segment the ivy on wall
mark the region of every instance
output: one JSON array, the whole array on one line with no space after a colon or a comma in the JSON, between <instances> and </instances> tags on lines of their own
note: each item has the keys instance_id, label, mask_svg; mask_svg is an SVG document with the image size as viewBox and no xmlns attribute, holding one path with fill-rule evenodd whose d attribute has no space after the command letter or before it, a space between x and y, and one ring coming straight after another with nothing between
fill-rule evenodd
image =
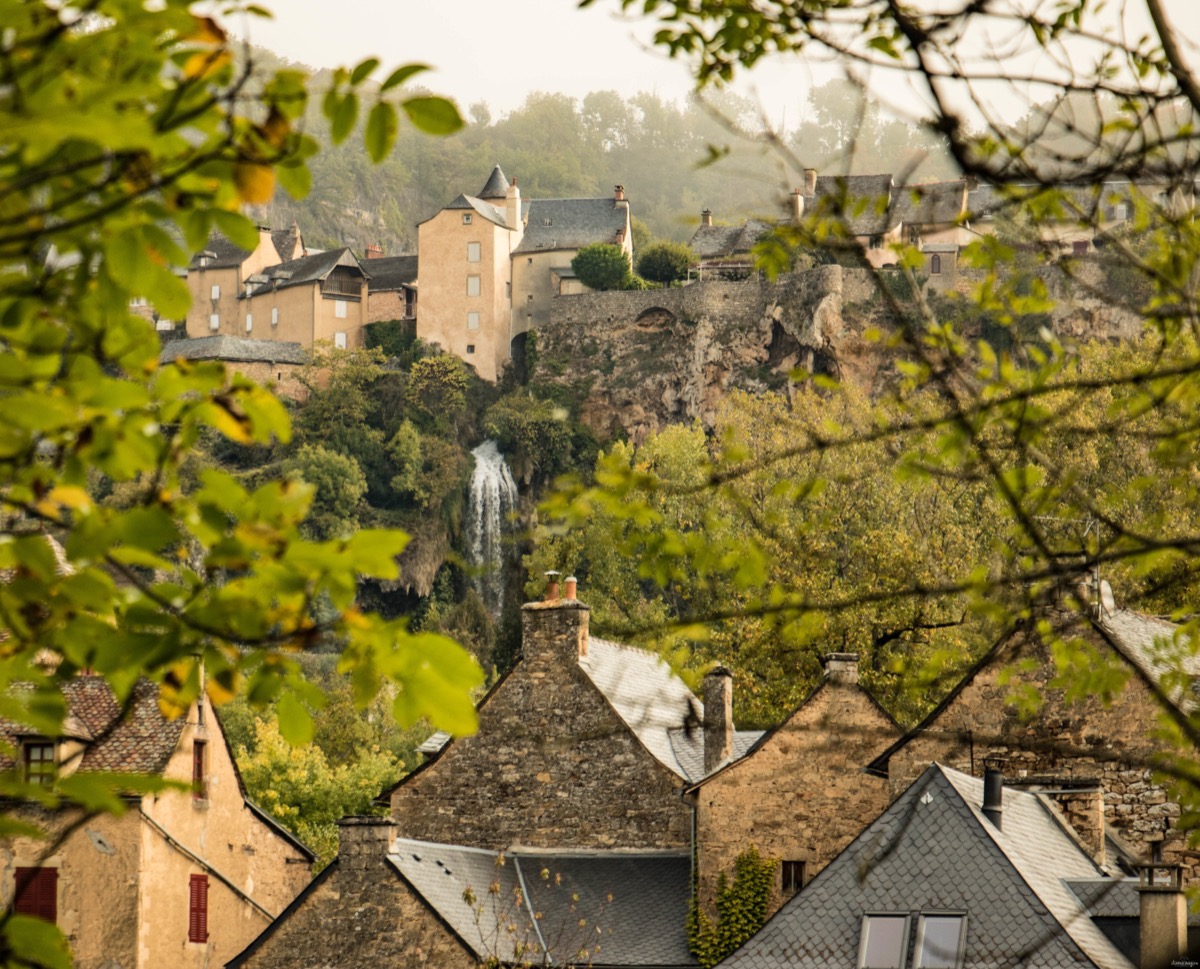
<instances>
[{"instance_id":1,"label":"ivy on wall","mask_svg":"<svg viewBox=\"0 0 1200 969\"><path fill-rule=\"evenodd\" d=\"M724 872L720 876L715 904L718 918L715 923L701 910L697 895L693 894L688 921L689 948L704 969L710 969L752 937L765 924L770 895L777 863L775 859L762 857L756 847L752 846L736 858L733 882L729 882Z\"/></svg>"}]
</instances>

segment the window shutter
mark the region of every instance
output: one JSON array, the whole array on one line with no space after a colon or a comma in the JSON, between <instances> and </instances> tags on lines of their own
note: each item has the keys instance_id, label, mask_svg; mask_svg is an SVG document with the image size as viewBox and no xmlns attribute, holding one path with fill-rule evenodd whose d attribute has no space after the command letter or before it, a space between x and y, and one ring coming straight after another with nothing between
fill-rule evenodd
<instances>
[{"instance_id":1,"label":"window shutter","mask_svg":"<svg viewBox=\"0 0 1200 969\"><path fill-rule=\"evenodd\" d=\"M189 915L188 938L189 942L206 942L208 938L207 915L208 876L203 874L194 874L190 876Z\"/></svg>"},{"instance_id":2,"label":"window shutter","mask_svg":"<svg viewBox=\"0 0 1200 969\"><path fill-rule=\"evenodd\" d=\"M37 917L53 923L57 920L57 890L58 868L17 868L15 875L16 889L13 909L16 913Z\"/></svg>"}]
</instances>

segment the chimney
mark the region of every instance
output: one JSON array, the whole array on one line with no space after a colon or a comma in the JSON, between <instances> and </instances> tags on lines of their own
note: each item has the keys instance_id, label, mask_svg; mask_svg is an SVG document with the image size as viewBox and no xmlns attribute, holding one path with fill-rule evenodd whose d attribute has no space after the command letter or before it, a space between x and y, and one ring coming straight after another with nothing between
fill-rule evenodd
<instances>
[{"instance_id":1,"label":"chimney","mask_svg":"<svg viewBox=\"0 0 1200 969\"><path fill-rule=\"evenodd\" d=\"M792 211L791 212L792 220L795 224L799 224L803 221L805 206L805 198L801 189L795 189L791 194Z\"/></svg>"},{"instance_id":2,"label":"chimney","mask_svg":"<svg viewBox=\"0 0 1200 969\"><path fill-rule=\"evenodd\" d=\"M984 776L984 789L982 811L986 818L999 830L1002 826L1004 776L1001 770L994 767L986 766Z\"/></svg>"},{"instance_id":3,"label":"chimney","mask_svg":"<svg viewBox=\"0 0 1200 969\"><path fill-rule=\"evenodd\" d=\"M831 653L823 657L824 673L825 679L832 683L851 685L857 684L859 680L859 654L846 652L848 653Z\"/></svg>"},{"instance_id":4,"label":"chimney","mask_svg":"<svg viewBox=\"0 0 1200 969\"><path fill-rule=\"evenodd\" d=\"M567 577L564 581L565 588L564 597L567 600L573 601L576 599L577 585L577 579L574 575Z\"/></svg>"},{"instance_id":5,"label":"chimney","mask_svg":"<svg viewBox=\"0 0 1200 969\"><path fill-rule=\"evenodd\" d=\"M380 244L369 244L366 248L366 259L373 259L382 258L384 254L384 250Z\"/></svg>"},{"instance_id":6,"label":"chimney","mask_svg":"<svg viewBox=\"0 0 1200 969\"><path fill-rule=\"evenodd\" d=\"M574 598L558 598L557 577L554 578L554 598L527 603L522 608L522 662L531 668L566 665L573 667L588 655L589 606Z\"/></svg>"},{"instance_id":7,"label":"chimney","mask_svg":"<svg viewBox=\"0 0 1200 969\"><path fill-rule=\"evenodd\" d=\"M521 197L515 176L506 192L505 203L505 219L509 228L518 234L512 242L512 248L516 248L523 234L522 209Z\"/></svg>"},{"instance_id":8,"label":"chimney","mask_svg":"<svg viewBox=\"0 0 1200 969\"><path fill-rule=\"evenodd\" d=\"M397 822L389 817L365 816L348 816L338 821L338 865L344 869L364 869L385 866L385 857L396 837Z\"/></svg>"},{"instance_id":9,"label":"chimney","mask_svg":"<svg viewBox=\"0 0 1200 969\"><path fill-rule=\"evenodd\" d=\"M718 665L706 675L703 682L703 699L704 707L703 726L704 768L705 774L709 774L731 759L733 754L732 675L728 669Z\"/></svg>"},{"instance_id":10,"label":"chimney","mask_svg":"<svg viewBox=\"0 0 1200 969\"><path fill-rule=\"evenodd\" d=\"M1151 864L1139 866L1139 913L1140 969L1165 969L1187 952L1187 906L1182 884L1182 870L1180 865Z\"/></svg>"},{"instance_id":11,"label":"chimney","mask_svg":"<svg viewBox=\"0 0 1200 969\"><path fill-rule=\"evenodd\" d=\"M700 225L710 227L713 225L712 211L706 208L702 212L701 214Z\"/></svg>"},{"instance_id":12,"label":"chimney","mask_svg":"<svg viewBox=\"0 0 1200 969\"><path fill-rule=\"evenodd\" d=\"M628 201L626 200L624 187L621 183L614 186L614 200L617 207L621 207L628 208Z\"/></svg>"},{"instance_id":13,"label":"chimney","mask_svg":"<svg viewBox=\"0 0 1200 969\"><path fill-rule=\"evenodd\" d=\"M551 602L558 600L559 596L559 579L560 573L555 570L548 570L545 574L547 581L545 596L545 602Z\"/></svg>"},{"instance_id":14,"label":"chimney","mask_svg":"<svg viewBox=\"0 0 1200 969\"><path fill-rule=\"evenodd\" d=\"M804 179L803 190L803 195L810 198L815 195L817 176L817 169L807 168L803 172Z\"/></svg>"},{"instance_id":15,"label":"chimney","mask_svg":"<svg viewBox=\"0 0 1200 969\"><path fill-rule=\"evenodd\" d=\"M1098 865L1106 865L1104 809L1103 791L1097 779L1090 778L1076 781L1060 781L1061 788L1054 793L1054 798L1069 823Z\"/></svg>"}]
</instances>

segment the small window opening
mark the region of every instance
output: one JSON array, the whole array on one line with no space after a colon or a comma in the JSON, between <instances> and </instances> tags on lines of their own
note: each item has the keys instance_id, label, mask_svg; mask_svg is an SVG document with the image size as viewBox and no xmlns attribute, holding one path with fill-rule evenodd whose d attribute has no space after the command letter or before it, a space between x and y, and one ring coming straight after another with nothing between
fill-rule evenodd
<instances>
[{"instance_id":1,"label":"small window opening","mask_svg":"<svg viewBox=\"0 0 1200 969\"><path fill-rule=\"evenodd\" d=\"M55 760L55 748L53 742L31 742L24 745L24 761L25 779L27 783L43 786L49 786L53 784L56 769Z\"/></svg>"},{"instance_id":2,"label":"small window opening","mask_svg":"<svg viewBox=\"0 0 1200 969\"><path fill-rule=\"evenodd\" d=\"M472 213L464 213L462 217L462 224L466 225L472 223Z\"/></svg>"},{"instance_id":3,"label":"small window opening","mask_svg":"<svg viewBox=\"0 0 1200 969\"><path fill-rule=\"evenodd\" d=\"M193 798L197 800L207 799L206 772L206 741L196 740L193 743L193 776L192 780Z\"/></svg>"},{"instance_id":4,"label":"small window opening","mask_svg":"<svg viewBox=\"0 0 1200 969\"><path fill-rule=\"evenodd\" d=\"M475 353L475 344L468 344L466 347L466 354L470 355Z\"/></svg>"},{"instance_id":5,"label":"small window opening","mask_svg":"<svg viewBox=\"0 0 1200 969\"><path fill-rule=\"evenodd\" d=\"M783 893L794 894L800 890L804 884L805 862L797 860L788 861L786 860L781 863L781 886Z\"/></svg>"},{"instance_id":6,"label":"small window opening","mask_svg":"<svg viewBox=\"0 0 1200 969\"><path fill-rule=\"evenodd\" d=\"M930 262L930 271L931 275L941 274L941 259L940 255L935 253L931 255Z\"/></svg>"}]
</instances>

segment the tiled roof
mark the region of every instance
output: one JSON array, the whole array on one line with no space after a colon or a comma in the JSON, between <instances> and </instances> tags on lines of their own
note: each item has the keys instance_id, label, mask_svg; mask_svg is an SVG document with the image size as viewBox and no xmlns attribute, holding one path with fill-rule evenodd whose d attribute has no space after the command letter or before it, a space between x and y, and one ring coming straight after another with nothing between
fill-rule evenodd
<instances>
[{"instance_id":1,"label":"tiled roof","mask_svg":"<svg viewBox=\"0 0 1200 969\"><path fill-rule=\"evenodd\" d=\"M256 293L269 289L280 289L321 280L340 264L354 267L359 265L349 248L342 248L320 252L265 268L261 274L266 277L266 282L255 285L252 291Z\"/></svg>"},{"instance_id":2,"label":"tiled roof","mask_svg":"<svg viewBox=\"0 0 1200 969\"><path fill-rule=\"evenodd\" d=\"M301 344L292 342L250 339L223 335L177 340L169 342L160 353L160 363L166 364L178 358L189 360L221 360L231 362L257 362L303 364L307 358L307 353Z\"/></svg>"},{"instance_id":3,"label":"tiled roof","mask_svg":"<svg viewBox=\"0 0 1200 969\"><path fill-rule=\"evenodd\" d=\"M862 918L865 913L967 913L965 966L1035 965L1047 969L1077 969L1088 965L1108 969L1132 969L1131 964L1092 922L1064 880L1094 879L1102 875L1040 797L1008 788L1003 793L1002 829L995 828L979 810L983 784L979 780L934 764L755 936L720 965L729 969L847 969L857 968Z\"/></svg>"},{"instance_id":4,"label":"tiled roof","mask_svg":"<svg viewBox=\"0 0 1200 969\"><path fill-rule=\"evenodd\" d=\"M510 184L498 164L494 168L483 188L477 194L478 199L501 199L506 197Z\"/></svg>"},{"instance_id":5,"label":"tiled roof","mask_svg":"<svg viewBox=\"0 0 1200 969\"><path fill-rule=\"evenodd\" d=\"M142 774L161 774L175 750L182 732L185 718L166 719L158 707L158 687L147 681L140 681L135 687L124 715L108 683L101 676L77 676L64 683L62 689L68 705L67 735L90 741L77 767L82 771L112 771ZM0 736L10 743L30 734L30 730L10 721L0 721ZM12 757L4 754L0 759L0 769L13 766Z\"/></svg>"},{"instance_id":6,"label":"tiled roof","mask_svg":"<svg viewBox=\"0 0 1200 969\"><path fill-rule=\"evenodd\" d=\"M490 203L477 198L461 194L444 208L452 210L471 210L487 220L502 227L508 228L505 212Z\"/></svg>"},{"instance_id":7,"label":"tiled roof","mask_svg":"<svg viewBox=\"0 0 1200 969\"><path fill-rule=\"evenodd\" d=\"M369 272L370 278L369 290L373 292L396 291L405 286L411 286L416 283L418 276L418 255L401 255L400 256L382 257L367 260L364 268Z\"/></svg>"},{"instance_id":8,"label":"tiled roof","mask_svg":"<svg viewBox=\"0 0 1200 969\"><path fill-rule=\"evenodd\" d=\"M288 261L294 258L300 239L300 231L297 223L294 220L290 227L271 231L271 238L277 253L281 261Z\"/></svg>"},{"instance_id":9,"label":"tiled roof","mask_svg":"<svg viewBox=\"0 0 1200 969\"><path fill-rule=\"evenodd\" d=\"M593 637L589 639L587 656L579 660L579 665L646 749L662 764L681 778L689 779L689 775L677 758L671 739L671 731L687 728L698 730L702 719L702 705L666 663L656 654Z\"/></svg>"},{"instance_id":10,"label":"tiled roof","mask_svg":"<svg viewBox=\"0 0 1200 969\"><path fill-rule=\"evenodd\" d=\"M699 226L689 243L693 253L701 259L709 259L749 254L756 243L774 228L770 223L758 220L749 220L740 226Z\"/></svg>"},{"instance_id":11,"label":"tiled roof","mask_svg":"<svg viewBox=\"0 0 1200 969\"><path fill-rule=\"evenodd\" d=\"M550 965L575 963L580 948L594 950L588 963L593 966L683 967L697 964L688 950L686 927L691 871L688 854L625 851L573 853L529 852L516 848L506 854L397 838L387 858L428 905L456 933L481 961L496 957L505 962L528 961ZM529 919L528 912L540 913L540 919ZM516 903L518 893L525 899L519 907ZM474 903L463 898L469 889Z\"/></svg>"},{"instance_id":12,"label":"tiled roof","mask_svg":"<svg viewBox=\"0 0 1200 969\"><path fill-rule=\"evenodd\" d=\"M705 777L704 762L704 740L702 727L695 727L690 729L677 729L669 731L669 737L673 753L684 773L685 779L693 783ZM735 729L731 764L745 756L759 741L767 731L758 730L740 731Z\"/></svg>"},{"instance_id":13,"label":"tiled roof","mask_svg":"<svg viewBox=\"0 0 1200 969\"><path fill-rule=\"evenodd\" d=\"M889 214L893 188L891 174L882 175L828 176L817 177L814 195L805 198L805 215L844 220L851 234L858 236L882 234L896 224Z\"/></svg>"},{"instance_id":14,"label":"tiled roof","mask_svg":"<svg viewBox=\"0 0 1200 969\"><path fill-rule=\"evenodd\" d=\"M907 225L954 224L964 217L966 206L966 182L961 180L897 187L893 189L890 220L893 225L900 223Z\"/></svg>"},{"instance_id":15,"label":"tiled roof","mask_svg":"<svg viewBox=\"0 0 1200 969\"><path fill-rule=\"evenodd\" d=\"M617 204L613 197L585 199L529 199L527 218L523 238L514 253L525 253L579 248L594 243L619 244L620 234L627 226L628 209Z\"/></svg>"},{"instance_id":16,"label":"tiled roof","mask_svg":"<svg viewBox=\"0 0 1200 969\"><path fill-rule=\"evenodd\" d=\"M213 233L206 244L204 250L200 253L195 254L189 266L192 270L200 267L200 256L208 256L209 260L204 268L227 268L240 266L250 255L252 251L243 249L235 244L220 233Z\"/></svg>"}]
</instances>

